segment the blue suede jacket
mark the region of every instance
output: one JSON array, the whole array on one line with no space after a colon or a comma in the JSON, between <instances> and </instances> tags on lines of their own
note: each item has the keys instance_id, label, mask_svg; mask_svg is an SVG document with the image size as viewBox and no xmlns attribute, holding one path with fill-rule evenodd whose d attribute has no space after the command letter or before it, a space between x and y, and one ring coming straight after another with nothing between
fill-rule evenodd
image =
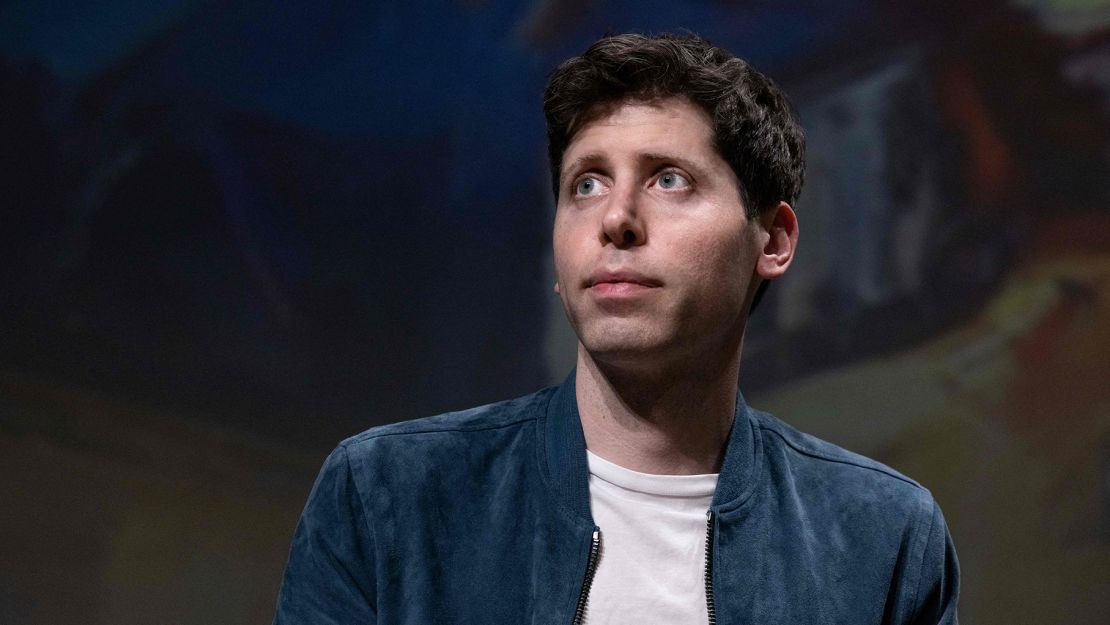
<instances>
[{"instance_id":1,"label":"blue suede jacket","mask_svg":"<svg viewBox=\"0 0 1110 625\"><path fill-rule=\"evenodd\" d=\"M326 460L298 524L277 605L276 624L573 624L588 608L589 586L605 528L595 528L589 505L587 463L572 374L564 384L522 398L455 413L375 428L343 442ZM928 491L890 468L797 431L769 415L751 409L738 397L735 419L712 507L707 513L708 547L704 574L711 624L957 624L958 564L942 514Z\"/></svg>"}]
</instances>

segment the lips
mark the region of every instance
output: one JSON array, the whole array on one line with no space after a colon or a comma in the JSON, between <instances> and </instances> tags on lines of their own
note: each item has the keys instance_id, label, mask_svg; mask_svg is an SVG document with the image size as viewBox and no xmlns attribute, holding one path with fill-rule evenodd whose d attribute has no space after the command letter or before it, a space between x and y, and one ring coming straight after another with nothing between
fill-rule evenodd
<instances>
[{"instance_id":1,"label":"lips","mask_svg":"<svg viewBox=\"0 0 1110 625\"><path fill-rule=\"evenodd\" d=\"M626 270L611 271L603 270L591 274L585 281L585 288L591 289L596 292L615 293L638 291L643 289L654 288L662 286L662 281L634 271Z\"/></svg>"}]
</instances>

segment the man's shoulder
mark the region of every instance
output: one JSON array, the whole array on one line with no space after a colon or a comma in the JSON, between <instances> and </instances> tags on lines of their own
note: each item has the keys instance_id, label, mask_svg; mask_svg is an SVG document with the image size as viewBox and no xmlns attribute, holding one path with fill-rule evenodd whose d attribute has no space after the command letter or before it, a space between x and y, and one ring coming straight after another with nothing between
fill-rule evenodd
<instances>
[{"instance_id":1,"label":"man's shoulder","mask_svg":"<svg viewBox=\"0 0 1110 625\"><path fill-rule=\"evenodd\" d=\"M539 418L546 406L547 401L554 388L550 387L519 397L457 411L453 411L431 416L372 427L341 442L339 446L349 449L366 447L397 440L427 439L434 440L437 434L442 435L493 432L526 424Z\"/></svg>"},{"instance_id":2,"label":"man's shoulder","mask_svg":"<svg viewBox=\"0 0 1110 625\"><path fill-rule=\"evenodd\" d=\"M375 427L343 440L329 458L327 464L338 464L369 507L389 505L418 514L415 510L432 502L475 500L495 492L489 481L503 478L507 475L524 476L528 459L533 458L536 438L534 424L544 413L550 391L545 389L526 396L453 412Z\"/></svg>"},{"instance_id":3,"label":"man's shoulder","mask_svg":"<svg viewBox=\"0 0 1110 625\"><path fill-rule=\"evenodd\" d=\"M777 456L789 463L793 472L811 475L826 486L835 488L841 495L871 497L887 493L892 499L931 508L933 501L931 493L915 480L882 463L806 433L800 431L769 413L753 410L755 426L763 439L765 454L774 449Z\"/></svg>"}]
</instances>

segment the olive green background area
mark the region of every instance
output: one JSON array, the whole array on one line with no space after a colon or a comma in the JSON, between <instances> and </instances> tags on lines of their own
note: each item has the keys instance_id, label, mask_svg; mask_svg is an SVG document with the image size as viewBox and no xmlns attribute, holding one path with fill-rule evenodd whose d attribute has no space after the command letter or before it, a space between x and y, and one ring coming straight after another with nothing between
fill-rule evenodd
<instances>
[{"instance_id":1,"label":"olive green background area","mask_svg":"<svg viewBox=\"0 0 1110 625\"><path fill-rule=\"evenodd\" d=\"M161 415L86 391L62 388L4 373L0 378L0 470L5 477L0 484L0 615L3 623L261 623L270 619L293 527L322 456L219 429L179 415Z\"/></svg>"}]
</instances>

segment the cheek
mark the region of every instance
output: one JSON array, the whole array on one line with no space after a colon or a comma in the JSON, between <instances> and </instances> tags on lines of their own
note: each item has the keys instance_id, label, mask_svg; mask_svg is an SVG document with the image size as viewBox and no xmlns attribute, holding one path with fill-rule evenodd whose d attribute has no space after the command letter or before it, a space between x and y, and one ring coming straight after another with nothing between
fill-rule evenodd
<instances>
[{"instance_id":1,"label":"cheek","mask_svg":"<svg viewBox=\"0 0 1110 625\"><path fill-rule=\"evenodd\" d=\"M744 302L755 265L754 258L749 252L750 246L738 235L730 237L699 237L685 247L684 267L688 268L686 275L691 292L688 299L693 308L686 313L693 318L733 318Z\"/></svg>"},{"instance_id":2,"label":"cheek","mask_svg":"<svg viewBox=\"0 0 1110 625\"><path fill-rule=\"evenodd\" d=\"M556 221L552 237L553 260L556 280L567 286L568 281L580 279L590 261L588 241L576 227L575 223Z\"/></svg>"},{"instance_id":3,"label":"cheek","mask_svg":"<svg viewBox=\"0 0 1110 625\"><path fill-rule=\"evenodd\" d=\"M565 220L557 218L553 229L552 240L552 245L555 268L558 273L565 264L570 255L570 246L569 244L571 240Z\"/></svg>"},{"instance_id":4,"label":"cheek","mask_svg":"<svg viewBox=\"0 0 1110 625\"><path fill-rule=\"evenodd\" d=\"M750 252L751 245L740 235L730 236L716 236L703 234L684 237L677 241L674 252L676 258L681 258L681 266L689 268L689 276L700 278L710 282L732 281L749 274L754 267L754 257Z\"/></svg>"}]
</instances>

